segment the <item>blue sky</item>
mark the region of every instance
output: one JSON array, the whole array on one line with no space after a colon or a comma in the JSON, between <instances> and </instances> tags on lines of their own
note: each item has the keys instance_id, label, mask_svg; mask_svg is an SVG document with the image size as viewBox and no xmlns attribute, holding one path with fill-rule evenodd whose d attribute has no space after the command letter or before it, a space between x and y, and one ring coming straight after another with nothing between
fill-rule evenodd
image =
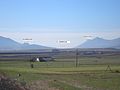
<instances>
[{"instance_id":1,"label":"blue sky","mask_svg":"<svg viewBox=\"0 0 120 90\"><path fill-rule=\"evenodd\" d=\"M91 33L96 33L99 37L99 33L103 33L102 37L107 38L108 34L106 36L106 33L110 33L117 32L117 33L118 34L114 33L114 37L112 34L112 38L119 37L120 33L120 0L0 0L0 33L4 35L5 36L11 37L13 35L9 35L12 33L16 33L16 37L18 32L19 33L31 33L31 37L29 36L30 38L35 38L35 34L48 33L84 33L83 36L86 32L86 34ZM53 42L57 36L53 34ZM63 34L62 38L65 37L65 40L66 38L66 34L65 36ZM49 34L47 34L47 37L49 37ZM18 38L19 42L21 38ZM16 38L14 37L13 39L17 39L17 37ZM23 36L22 37L23 38L27 35ZM32 34L33 32L34 34L33 36ZM92 35L94 34L90 34L88 35Z\"/></svg>"}]
</instances>

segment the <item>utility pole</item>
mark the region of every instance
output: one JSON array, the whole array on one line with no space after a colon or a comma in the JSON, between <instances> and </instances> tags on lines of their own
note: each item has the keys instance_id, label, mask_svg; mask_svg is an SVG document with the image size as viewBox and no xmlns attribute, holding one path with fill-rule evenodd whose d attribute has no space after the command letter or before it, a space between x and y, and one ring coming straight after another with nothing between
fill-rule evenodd
<instances>
[{"instance_id":1,"label":"utility pole","mask_svg":"<svg viewBox=\"0 0 120 90\"><path fill-rule=\"evenodd\" d=\"M78 49L76 49L76 67L78 67L78 58L79 52L78 54Z\"/></svg>"}]
</instances>

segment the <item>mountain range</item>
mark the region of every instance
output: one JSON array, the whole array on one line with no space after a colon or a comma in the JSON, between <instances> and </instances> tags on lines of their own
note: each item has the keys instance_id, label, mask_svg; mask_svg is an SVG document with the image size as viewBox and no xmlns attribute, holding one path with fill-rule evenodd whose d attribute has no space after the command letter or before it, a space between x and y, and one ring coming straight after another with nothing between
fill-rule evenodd
<instances>
[{"instance_id":1,"label":"mountain range","mask_svg":"<svg viewBox=\"0 0 120 90\"><path fill-rule=\"evenodd\" d=\"M17 42L9 38L4 37L0 36L0 49L1 51L8 50L31 50L46 49L53 49L53 48L45 46L34 44L25 43L23 44ZM74 48L111 48L120 49L120 38L109 40L104 39L102 38L96 37L96 38L89 40L85 41L83 44L79 45L76 47Z\"/></svg>"},{"instance_id":2,"label":"mountain range","mask_svg":"<svg viewBox=\"0 0 120 90\"><path fill-rule=\"evenodd\" d=\"M93 39L90 39L86 41L82 44L76 47L79 48L113 48L120 49L120 38L109 40L108 40L101 38L97 37Z\"/></svg>"},{"instance_id":3,"label":"mountain range","mask_svg":"<svg viewBox=\"0 0 120 90\"><path fill-rule=\"evenodd\" d=\"M26 50L39 49L48 49L52 48L50 47L39 45L26 43L22 44L15 41L9 38L4 37L0 36L0 50Z\"/></svg>"}]
</instances>

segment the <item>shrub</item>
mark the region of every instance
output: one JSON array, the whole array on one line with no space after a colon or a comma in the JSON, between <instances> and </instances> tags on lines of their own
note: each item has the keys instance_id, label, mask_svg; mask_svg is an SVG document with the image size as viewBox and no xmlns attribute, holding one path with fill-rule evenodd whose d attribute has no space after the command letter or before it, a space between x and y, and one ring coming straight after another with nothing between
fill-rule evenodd
<instances>
[{"instance_id":1,"label":"shrub","mask_svg":"<svg viewBox=\"0 0 120 90\"><path fill-rule=\"evenodd\" d=\"M23 87L20 83L15 80L13 80L5 76L1 75L0 76L0 90L29 90L27 88Z\"/></svg>"}]
</instances>

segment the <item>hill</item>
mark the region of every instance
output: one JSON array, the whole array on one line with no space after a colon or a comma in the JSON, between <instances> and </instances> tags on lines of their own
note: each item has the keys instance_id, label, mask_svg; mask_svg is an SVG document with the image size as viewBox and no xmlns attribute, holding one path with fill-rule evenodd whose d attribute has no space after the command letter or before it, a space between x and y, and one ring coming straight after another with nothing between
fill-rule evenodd
<instances>
[{"instance_id":1,"label":"hill","mask_svg":"<svg viewBox=\"0 0 120 90\"><path fill-rule=\"evenodd\" d=\"M97 37L95 38L94 39L85 41L84 43L76 47L81 48L115 48L120 49L120 38L115 39L111 40L107 40L102 38Z\"/></svg>"},{"instance_id":2,"label":"hill","mask_svg":"<svg viewBox=\"0 0 120 90\"><path fill-rule=\"evenodd\" d=\"M15 41L9 38L4 37L0 36L0 50L26 50L39 49L50 49L50 47L39 45L26 43L22 44Z\"/></svg>"}]
</instances>

